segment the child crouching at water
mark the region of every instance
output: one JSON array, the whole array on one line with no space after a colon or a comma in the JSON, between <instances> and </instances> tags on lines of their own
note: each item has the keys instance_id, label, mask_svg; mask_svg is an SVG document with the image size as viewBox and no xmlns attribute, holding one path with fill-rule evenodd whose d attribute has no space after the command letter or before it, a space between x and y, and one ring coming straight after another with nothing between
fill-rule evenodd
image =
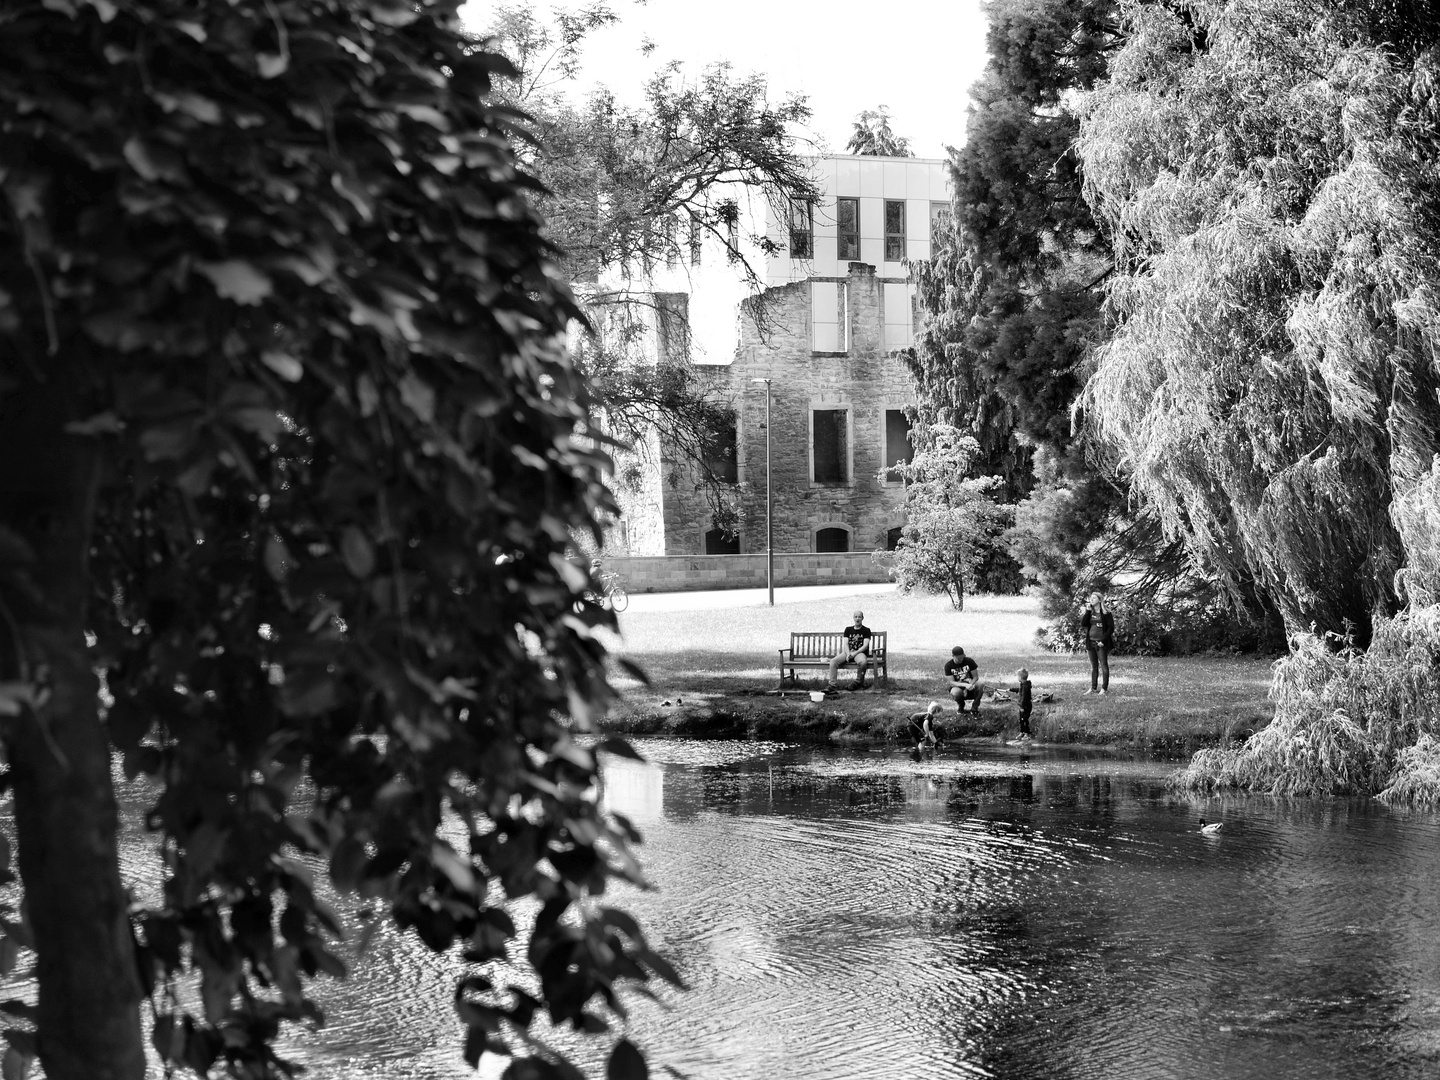
<instances>
[{"instance_id":1,"label":"child crouching at water","mask_svg":"<svg viewBox=\"0 0 1440 1080\"><path fill-rule=\"evenodd\" d=\"M1031 738L1029 721L1032 710L1032 687L1027 669L1023 667L1017 670L1019 685L1020 738L1025 739Z\"/></svg>"},{"instance_id":2,"label":"child crouching at water","mask_svg":"<svg viewBox=\"0 0 1440 1080\"><path fill-rule=\"evenodd\" d=\"M912 714L909 719L909 727L911 739L915 744L917 750L935 749L940 737L937 715L941 710L941 705L937 702L932 701L925 712Z\"/></svg>"}]
</instances>

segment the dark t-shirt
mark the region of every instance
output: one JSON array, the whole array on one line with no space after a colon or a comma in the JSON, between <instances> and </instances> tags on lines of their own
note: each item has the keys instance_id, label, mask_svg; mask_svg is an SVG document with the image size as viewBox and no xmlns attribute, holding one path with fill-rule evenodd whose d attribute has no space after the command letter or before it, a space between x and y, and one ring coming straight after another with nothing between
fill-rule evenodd
<instances>
[{"instance_id":1,"label":"dark t-shirt","mask_svg":"<svg viewBox=\"0 0 1440 1080\"><path fill-rule=\"evenodd\" d=\"M923 741L926 737L925 723L928 718L930 721L930 733L937 742L941 735L937 717L933 717L927 712L918 712L909 716L909 724L911 735L918 741Z\"/></svg>"},{"instance_id":2,"label":"dark t-shirt","mask_svg":"<svg viewBox=\"0 0 1440 1080\"><path fill-rule=\"evenodd\" d=\"M1109 648L1113 646L1114 632L1114 617L1109 611L1104 612L1099 620L1093 619L1093 610L1087 609L1082 617L1081 625L1085 633L1087 644L1091 643Z\"/></svg>"},{"instance_id":3,"label":"dark t-shirt","mask_svg":"<svg viewBox=\"0 0 1440 1080\"><path fill-rule=\"evenodd\" d=\"M868 648L873 632L863 624L853 625L845 627L844 633L848 651L853 652Z\"/></svg>"},{"instance_id":4,"label":"dark t-shirt","mask_svg":"<svg viewBox=\"0 0 1440 1080\"><path fill-rule=\"evenodd\" d=\"M953 658L945 663L944 672L947 679L957 678L969 681L974 680L978 665L974 659L967 656L957 660Z\"/></svg>"},{"instance_id":5,"label":"dark t-shirt","mask_svg":"<svg viewBox=\"0 0 1440 1080\"><path fill-rule=\"evenodd\" d=\"M1019 703L1021 712L1027 714L1032 710L1032 685L1029 679L1020 682L1020 699Z\"/></svg>"}]
</instances>

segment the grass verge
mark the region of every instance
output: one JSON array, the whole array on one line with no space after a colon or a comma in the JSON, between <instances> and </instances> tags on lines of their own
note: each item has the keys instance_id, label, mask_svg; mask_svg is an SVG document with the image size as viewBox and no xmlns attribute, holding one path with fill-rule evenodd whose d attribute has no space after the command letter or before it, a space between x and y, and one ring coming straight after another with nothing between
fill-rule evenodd
<instances>
[{"instance_id":1,"label":"grass verge","mask_svg":"<svg viewBox=\"0 0 1440 1080\"><path fill-rule=\"evenodd\" d=\"M1246 657L1114 658L1109 695L1090 697L1088 657L1047 652L1033 643L1040 620L1033 600L1022 597L971 597L964 612L953 612L944 597L907 597L887 593L863 598L867 626L890 632L889 682L812 703L807 692L824 686L824 670L803 671L797 685L779 690L778 653L792 630L840 630L859 602L851 596L765 607L627 612L620 617L621 638L612 649L644 669L652 681L646 686L615 669L614 681L625 695L608 720L610 730L627 734L846 742L896 741L907 731L908 716L937 699L944 705L947 737L1013 737L1019 732L1016 703L985 702L978 716L958 715L944 692L941 669L952 645L959 644L978 660L987 689L1014 686L1016 668L1027 667L1037 699L1031 723L1036 742L1101 744L1178 755L1248 737L1269 722L1270 659ZM853 682L853 669L845 670L841 685Z\"/></svg>"}]
</instances>

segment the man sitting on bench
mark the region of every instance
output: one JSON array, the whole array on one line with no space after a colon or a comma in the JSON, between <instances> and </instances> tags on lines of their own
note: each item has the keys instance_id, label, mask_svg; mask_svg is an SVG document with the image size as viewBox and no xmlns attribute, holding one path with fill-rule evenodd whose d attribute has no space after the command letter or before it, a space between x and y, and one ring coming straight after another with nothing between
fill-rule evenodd
<instances>
[{"instance_id":1,"label":"man sitting on bench","mask_svg":"<svg viewBox=\"0 0 1440 1080\"><path fill-rule=\"evenodd\" d=\"M857 681L849 688L855 691L864 687L869 660L868 652L872 631L863 624L863 611L856 610L853 615L854 625L844 629L845 647L830 660L828 690L837 690L838 667L854 662L858 667Z\"/></svg>"}]
</instances>

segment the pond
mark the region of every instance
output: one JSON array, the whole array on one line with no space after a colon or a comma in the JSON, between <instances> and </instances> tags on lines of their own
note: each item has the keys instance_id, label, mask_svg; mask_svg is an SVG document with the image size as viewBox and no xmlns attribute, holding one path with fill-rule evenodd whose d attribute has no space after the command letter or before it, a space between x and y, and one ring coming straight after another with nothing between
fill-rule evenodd
<instances>
[{"instance_id":1,"label":"pond","mask_svg":"<svg viewBox=\"0 0 1440 1080\"><path fill-rule=\"evenodd\" d=\"M1055 751L943 750L936 760L916 763L899 751L833 751L758 744L640 740L649 763L610 762L605 798L646 834L641 854L658 891L621 897L691 985L656 1005L637 1000L630 1031L650 1055L654 1075L719 1080L750 1077L1245 1078L1416 1078L1440 1076L1440 816L1394 812L1373 801L1283 802L1262 798L1191 800L1166 791L1168 764ZM378 942L370 968L324 993L332 1023L301 1049L316 1079L473 1076L459 1060L448 967L392 936ZM1198 833L1200 817L1225 819L1217 837Z\"/></svg>"}]
</instances>

